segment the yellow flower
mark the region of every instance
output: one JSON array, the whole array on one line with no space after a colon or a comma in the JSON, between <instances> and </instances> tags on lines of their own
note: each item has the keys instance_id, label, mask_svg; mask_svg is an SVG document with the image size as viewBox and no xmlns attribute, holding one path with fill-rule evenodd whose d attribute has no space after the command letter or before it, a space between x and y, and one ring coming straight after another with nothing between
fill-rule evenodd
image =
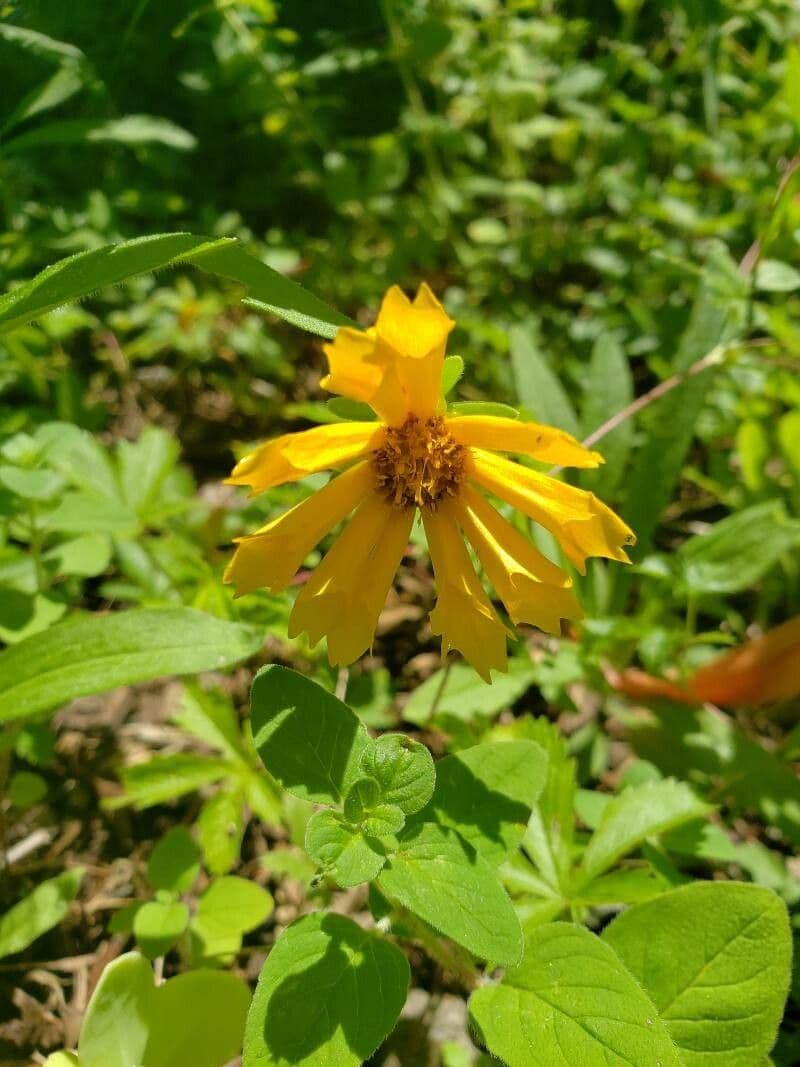
<instances>
[{"instance_id":1,"label":"yellow flower","mask_svg":"<svg viewBox=\"0 0 800 1067\"><path fill-rule=\"evenodd\" d=\"M263 586L276 593L288 587L307 554L341 521L353 516L297 597L288 625L290 637L306 632L313 646L326 636L331 664L349 664L371 647L380 612L406 547L417 510L422 512L439 598L430 619L433 632L441 636L443 654L458 648L487 681L492 669L505 670L507 631L477 575L465 543L466 537L512 621L558 633L562 619L575 620L582 616L568 575L543 555L485 499L480 489L512 505L552 533L576 568L584 574L586 557L597 556L628 562L623 546L635 543L631 530L595 496L498 455L494 451L517 453L545 463L584 468L597 467L603 459L560 429L500 417L447 415L441 397L441 379L447 338L454 325L428 287L422 284L412 304L396 285L386 293L375 326L365 331L343 327L325 348L330 370L322 384L327 390L370 405L378 418L373 422L348 422L324 426L271 439L240 461L228 482L251 487L254 493L328 469L341 470L324 488L250 535L241 538L225 576L241 595Z\"/></svg>"}]
</instances>

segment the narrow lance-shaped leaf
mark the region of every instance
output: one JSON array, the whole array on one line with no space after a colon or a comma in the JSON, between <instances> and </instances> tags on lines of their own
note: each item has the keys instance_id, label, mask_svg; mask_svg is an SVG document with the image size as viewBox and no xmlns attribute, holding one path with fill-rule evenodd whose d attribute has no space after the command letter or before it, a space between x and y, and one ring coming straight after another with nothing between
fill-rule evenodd
<instances>
[{"instance_id":1,"label":"narrow lance-shaped leaf","mask_svg":"<svg viewBox=\"0 0 800 1067\"><path fill-rule=\"evenodd\" d=\"M249 657L259 648L262 639L256 630L187 608L142 609L136 611L73 618L25 640L0 654L0 722L20 719L50 711L74 698L166 675L185 674L225 667Z\"/></svg>"},{"instance_id":2,"label":"narrow lance-shaped leaf","mask_svg":"<svg viewBox=\"0 0 800 1067\"><path fill-rule=\"evenodd\" d=\"M686 784L672 780L664 780L625 790L606 806L597 828L584 852L582 867L587 881L608 869L623 855L639 847L647 838L674 828L684 823L704 817L711 810Z\"/></svg>"},{"instance_id":3,"label":"narrow lance-shaped leaf","mask_svg":"<svg viewBox=\"0 0 800 1067\"><path fill-rule=\"evenodd\" d=\"M585 437L591 435L611 418L624 410L633 399L634 392L633 381L627 358L619 341L611 334L602 334L594 345L585 383L582 416L582 426ZM597 447L606 462L596 470L582 471L581 484L603 497L607 496L619 485L633 441L634 428L631 419L625 419L613 430L599 440Z\"/></svg>"},{"instance_id":4,"label":"narrow lance-shaped leaf","mask_svg":"<svg viewBox=\"0 0 800 1067\"><path fill-rule=\"evenodd\" d=\"M525 324L514 327L510 334L511 363L518 397L537 421L557 426L576 436L580 433L577 416L564 388L556 374L551 368L539 346L538 326L534 319Z\"/></svg>"},{"instance_id":5,"label":"narrow lance-shaped leaf","mask_svg":"<svg viewBox=\"0 0 800 1067\"><path fill-rule=\"evenodd\" d=\"M625 520L637 534L636 558L641 558L648 550L662 510L670 498L696 431L698 418L703 406L709 385L707 372L689 378L665 397L655 402L648 426L646 442L638 453L633 471L627 481ZM672 367L674 373L683 374L698 360L712 352L719 344L731 339L743 317L745 284L741 277L736 278L736 269L727 254L714 254L709 259L687 329L681 339Z\"/></svg>"},{"instance_id":6,"label":"narrow lance-shaped leaf","mask_svg":"<svg viewBox=\"0 0 800 1067\"><path fill-rule=\"evenodd\" d=\"M103 287L116 284L134 276L182 263L194 264L209 272L221 275L245 286L249 297L260 307L305 329L325 337L332 337L340 325L355 325L305 289L244 251L235 239L215 239L183 233L150 236L77 254L50 266L34 278L0 298L0 334L32 321L59 306L88 296Z\"/></svg>"},{"instance_id":7,"label":"narrow lance-shaped leaf","mask_svg":"<svg viewBox=\"0 0 800 1067\"><path fill-rule=\"evenodd\" d=\"M41 883L24 898L0 917L0 958L23 950L44 933L58 924L65 916L80 887L84 871L80 868L73 868Z\"/></svg>"}]
</instances>

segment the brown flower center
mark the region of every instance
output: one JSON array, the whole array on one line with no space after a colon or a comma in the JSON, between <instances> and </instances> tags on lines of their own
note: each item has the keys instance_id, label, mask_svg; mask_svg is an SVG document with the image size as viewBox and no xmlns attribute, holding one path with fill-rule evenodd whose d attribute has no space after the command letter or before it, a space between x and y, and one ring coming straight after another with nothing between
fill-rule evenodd
<instances>
[{"instance_id":1,"label":"brown flower center","mask_svg":"<svg viewBox=\"0 0 800 1067\"><path fill-rule=\"evenodd\" d=\"M436 416L423 420L411 414L401 426L387 428L385 443L373 453L372 460L377 478L377 487L387 498L391 504L399 508L417 507L434 509L444 496L455 496L466 477L466 449L453 438L447 430L443 418Z\"/></svg>"}]
</instances>

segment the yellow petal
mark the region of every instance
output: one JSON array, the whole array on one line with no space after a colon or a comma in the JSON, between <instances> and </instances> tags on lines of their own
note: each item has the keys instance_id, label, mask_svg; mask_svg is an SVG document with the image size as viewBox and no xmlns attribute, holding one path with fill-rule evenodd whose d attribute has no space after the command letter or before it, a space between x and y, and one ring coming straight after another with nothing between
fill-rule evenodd
<instances>
[{"instance_id":1,"label":"yellow petal","mask_svg":"<svg viewBox=\"0 0 800 1067\"><path fill-rule=\"evenodd\" d=\"M455 324L435 297L427 285L423 283L412 303L398 286L392 286L384 297L375 326L378 338L399 355L416 360L422 360L435 350L443 351L448 336Z\"/></svg>"},{"instance_id":2,"label":"yellow petal","mask_svg":"<svg viewBox=\"0 0 800 1067\"><path fill-rule=\"evenodd\" d=\"M423 518L437 586L437 603L431 615L431 626L434 634L441 635L443 657L452 648L458 649L487 683L491 681L490 670L506 670L506 629L496 614L476 574L451 510L445 503L435 511L424 510Z\"/></svg>"},{"instance_id":3,"label":"yellow petal","mask_svg":"<svg viewBox=\"0 0 800 1067\"><path fill-rule=\"evenodd\" d=\"M586 449L570 434L557 428L530 422L524 422L509 418L490 416L467 416L447 419L447 428L457 441L466 446L525 454L539 461L569 467L594 468L605 462L600 453Z\"/></svg>"},{"instance_id":4,"label":"yellow petal","mask_svg":"<svg viewBox=\"0 0 800 1067\"><path fill-rule=\"evenodd\" d=\"M376 335L374 328L365 331L344 327L339 329L333 342L322 346L328 361L329 374L321 380L321 386L328 391L360 401L370 403L380 384L384 369L375 362Z\"/></svg>"},{"instance_id":5,"label":"yellow petal","mask_svg":"<svg viewBox=\"0 0 800 1067\"><path fill-rule=\"evenodd\" d=\"M393 507L375 493L370 493L298 595L289 622L289 636L294 637L305 630L313 647L325 635L328 640L328 654L331 664L349 664L371 647L379 615L408 542L415 509L401 510Z\"/></svg>"},{"instance_id":6,"label":"yellow petal","mask_svg":"<svg viewBox=\"0 0 800 1067\"><path fill-rule=\"evenodd\" d=\"M260 588L278 592L289 585L307 555L333 528L353 511L358 503L373 488L374 476L368 463L362 462L335 478L325 487L267 524L253 534L237 539L237 548L225 572L224 580L236 586L236 597Z\"/></svg>"},{"instance_id":7,"label":"yellow petal","mask_svg":"<svg viewBox=\"0 0 800 1067\"><path fill-rule=\"evenodd\" d=\"M422 284L412 304L399 287L393 286L384 297L375 326L364 332L345 327L339 330L333 343L324 346L329 365L329 373L322 381L322 386L330 391L368 403L388 425L399 425L411 414L426 418L436 414L440 403L441 375L448 334L455 325L427 286Z\"/></svg>"},{"instance_id":8,"label":"yellow petal","mask_svg":"<svg viewBox=\"0 0 800 1067\"><path fill-rule=\"evenodd\" d=\"M622 546L635 544L635 536L628 526L592 493L581 490L479 449L471 449L470 454L471 478L481 486L515 507L547 529L556 537L567 556L581 573L585 573L585 559L591 556L605 557L624 562L630 561Z\"/></svg>"},{"instance_id":9,"label":"yellow petal","mask_svg":"<svg viewBox=\"0 0 800 1067\"><path fill-rule=\"evenodd\" d=\"M235 467L226 483L237 485L249 485L257 493L284 483L302 478L312 473L343 466L379 446L384 432L378 423L347 422L321 426L305 431L285 435L266 442L243 458Z\"/></svg>"},{"instance_id":10,"label":"yellow petal","mask_svg":"<svg viewBox=\"0 0 800 1067\"><path fill-rule=\"evenodd\" d=\"M562 619L576 620L582 617L582 611L571 589L572 582L568 575L545 557L507 521L471 486L462 487L460 498L452 503L460 525L475 550L490 581L514 622L532 624L547 632L560 633Z\"/></svg>"},{"instance_id":11,"label":"yellow petal","mask_svg":"<svg viewBox=\"0 0 800 1067\"><path fill-rule=\"evenodd\" d=\"M437 413L441 398L441 378L447 338L455 323L446 313L427 286L423 284L412 304L398 287L392 287L385 296L375 327L377 337L376 358L385 369L380 388L374 397L381 411L389 411L392 405L398 407L387 420L392 424L401 423L410 413L426 419Z\"/></svg>"}]
</instances>

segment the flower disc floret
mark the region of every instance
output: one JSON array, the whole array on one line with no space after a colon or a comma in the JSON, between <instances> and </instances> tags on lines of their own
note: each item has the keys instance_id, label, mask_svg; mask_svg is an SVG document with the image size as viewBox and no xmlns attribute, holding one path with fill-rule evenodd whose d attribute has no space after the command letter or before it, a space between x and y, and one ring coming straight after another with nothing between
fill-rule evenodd
<instances>
[{"instance_id":1,"label":"flower disc floret","mask_svg":"<svg viewBox=\"0 0 800 1067\"><path fill-rule=\"evenodd\" d=\"M371 455L378 491L396 508L418 507L434 510L443 498L456 496L466 477L467 450L447 430L445 420L439 416L423 419L411 414L400 427L387 427L385 443Z\"/></svg>"}]
</instances>

